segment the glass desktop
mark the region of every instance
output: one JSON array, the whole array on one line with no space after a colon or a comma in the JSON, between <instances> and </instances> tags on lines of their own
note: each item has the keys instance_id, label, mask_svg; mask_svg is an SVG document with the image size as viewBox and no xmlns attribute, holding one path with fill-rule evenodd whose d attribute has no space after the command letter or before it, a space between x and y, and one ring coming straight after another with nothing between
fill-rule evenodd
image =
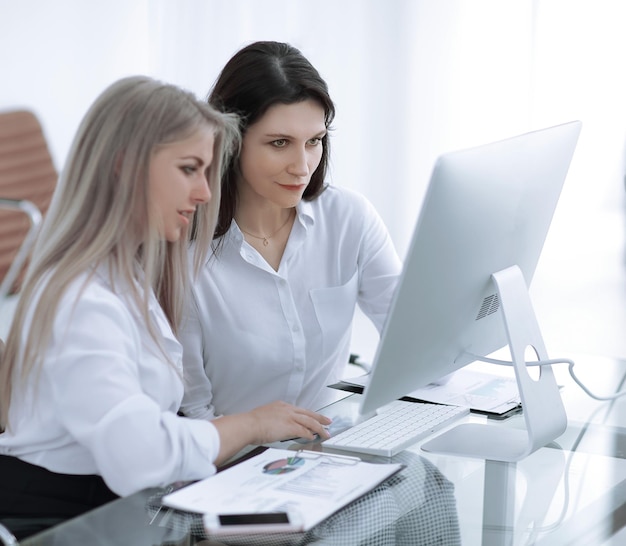
<instances>
[{"instance_id":1,"label":"glass desktop","mask_svg":"<svg viewBox=\"0 0 626 546\"><path fill-rule=\"evenodd\" d=\"M397 545L436 544L474 546L518 544L608 546L626 543L626 400L599 402L588 397L569 377L566 366L556 366L555 371L568 417L568 427L563 435L517 463L508 463L425 453L419 443L392 459L407 464L406 471L321 524L311 534L276 537L247 537L239 544L340 544ZM22 542L24 546L62 544L131 544L137 546L201 544L207 546L214 544L204 533L196 517L178 514L159 508L158 500L165 490L151 489L114 502ZM596 393L615 391L626 377L626 361L579 355L574 358L581 380ZM322 410L347 424L358 416L359 395L349 395ZM503 421L493 421L494 427L524 427L523 417L517 415ZM472 415L467 420L485 423L486 416ZM302 449L302 444L290 443L289 448ZM323 450L323 445L315 444L305 447Z\"/></svg>"}]
</instances>

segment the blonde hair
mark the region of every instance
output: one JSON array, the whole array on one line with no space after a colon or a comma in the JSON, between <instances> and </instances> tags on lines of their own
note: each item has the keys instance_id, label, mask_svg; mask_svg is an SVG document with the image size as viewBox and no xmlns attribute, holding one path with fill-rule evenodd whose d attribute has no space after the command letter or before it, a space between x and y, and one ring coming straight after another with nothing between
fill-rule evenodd
<instances>
[{"instance_id":1,"label":"blonde hair","mask_svg":"<svg viewBox=\"0 0 626 546\"><path fill-rule=\"evenodd\" d=\"M68 286L80 275L104 264L109 266L110 277L134 288L132 300L148 326L152 336L161 347L148 313L148 296L154 291L174 331L180 326L183 301L189 283L188 248L191 236L195 239L193 265L196 274L206 258L215 227L220 197L220 182L224 166L240 144L237 116L220 113L188 92L144 76L123 78L107 88L94 102L80 125L35 246L0 365L0 429L7 425L10 400L19 368L21 380L25 380L40 364L49 341L57 307ZM212 200L197 207L190 231L176 243L166 242L159 234L159 222L150 206L148 175L150 159L159 146L188 138L201 127L210 127L214 135L213 159L207 174ZM27 313L32 316L31 326L22 344ZM137 217L146 219L137 233Z\"/></svg>"}]
</instances>

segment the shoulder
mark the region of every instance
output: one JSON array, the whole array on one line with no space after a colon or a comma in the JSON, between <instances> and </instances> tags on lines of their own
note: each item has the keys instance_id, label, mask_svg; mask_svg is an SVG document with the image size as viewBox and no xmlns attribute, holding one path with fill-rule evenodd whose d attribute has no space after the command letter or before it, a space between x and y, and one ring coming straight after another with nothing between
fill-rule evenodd
<instances>
[{"instance_id":1,"label":"shoulder","mask_svg":"<svg viewBox=\"0 0 626 546\"><path fill-rule=\"evenodd\" d=\"M346 204L357 203L370 203L363 194L357 191L347 187L332 185L328 185L324 191L319 195L318 200L322 201Z\"/></svg>"},{"instance_id":2,"label":"shoulder","mask_svg":"<svg viewBox=\"0 0 626 546\"><path fill-rule=\"evenodd\" d=\"M104 304L108 303L125 307L124 301L130 297L130 289L124 289L120 285L113 282L100 272L95 272L86 272L81 274L72 281L69 286L66 294L69 299L77 298L80 300L85 300L93 303L100 302Z\"/></svg>"},{"instance_id":3,"label":"shoulder","mask_svg":"<svg viewBox=\"0 0 626 546\"><path fill-rule=\"evenodd\" d=\"M141 319L132 304L130 294L113 287L107 280L93 273L83 273L76 277L69 285L61 297L54 318L49 355L58 354L54 358L64 355L68 358L72 355L93 354L102 351L125 355L132 361L138 362L146 337L147 327Z\"/></svg>"},{"instance_id":4,"label":"shoulder","mask_svg":"<svg viewBox=\"0 0 626 546\"><path fill-rule=\"evenodd\" d=\"M57 316L60 321L93 320L94 324L111 321L124 327L131 327L134 322L130 308L131 304L130 292L114 288L111 282L98 273L89 273L85 272L76 277L70 284L60 300Z\"/></svg>"}]
</instances>

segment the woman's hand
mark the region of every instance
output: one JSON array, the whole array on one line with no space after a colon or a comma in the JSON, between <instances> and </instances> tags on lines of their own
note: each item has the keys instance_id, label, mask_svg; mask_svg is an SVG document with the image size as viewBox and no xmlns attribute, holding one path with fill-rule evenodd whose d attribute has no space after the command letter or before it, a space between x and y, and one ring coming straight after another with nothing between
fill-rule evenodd
<instances>
[{"instance_id":1,"label":"woman's hand","mask_svg":"<svg viewBox=\"0 0 626 546\"><path fill-rule=\"evenodd\" d=\"M316 434L324 440L330 436L324 427L332 423L329 418L315 412L290 405L284 402L277 401L257 408L249 412L257 422L255 429L258 435L252 443L260 444L300 437L313 440Z\"/></svg>"},{"instance_id":2,"label":"woman's hand","mask_svg":"<svg viewBox=\"0 0 626 546\"><path fill-rule=\"evenodd\" d=\"M221 442L219 455L215 463L220 464L246 446L252 444L260 444L300 437L313 440L317 434L323 440L330 436L324 427L332 423L329 418L315 412L297 407L281 401L277 401L259 407L245 413L223 416L212 421L218 430Z\"/></svg>"}]
</instances>

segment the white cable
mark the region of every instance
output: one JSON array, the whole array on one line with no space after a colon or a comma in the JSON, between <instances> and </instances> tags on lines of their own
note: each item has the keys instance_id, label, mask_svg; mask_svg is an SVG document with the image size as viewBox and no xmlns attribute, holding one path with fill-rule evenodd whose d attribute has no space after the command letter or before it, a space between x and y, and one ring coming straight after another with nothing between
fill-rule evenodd
<instances>
[{"instance_id":1,"label":"white cable","mask_svg":"<svg viewBox=\"0 0 626 546\"><path fill-rule=\"evenodd\" d=\"M526 362L525 366L540 366L565 363L568 364L568 369L571 376L575 383L589 396L594 399L601 401L607 401L614 400L626 395L626 390L607 396L601 396L593 394L578 378L575 374L573 370L575 364L574 360L562 358L564 359L552 359ZM471 354L470 356L476 360L499 365L511 366L515 365L512 361L508 361L490 358Z\"/></svg>"}]
</instances>

